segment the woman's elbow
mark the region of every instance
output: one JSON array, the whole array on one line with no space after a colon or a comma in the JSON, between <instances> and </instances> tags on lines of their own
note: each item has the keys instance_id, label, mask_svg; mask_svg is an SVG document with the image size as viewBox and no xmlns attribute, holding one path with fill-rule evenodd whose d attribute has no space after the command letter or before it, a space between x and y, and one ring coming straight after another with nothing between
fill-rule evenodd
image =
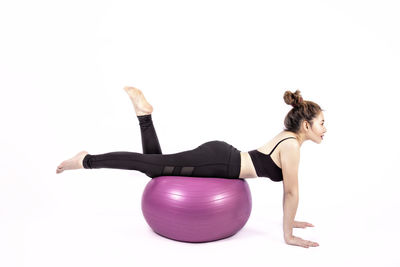
<instances>
[{"instance_id":1,"label":"woman's elbow","mask_svg":"<svg viewBox=\"0 0 400 267\"><path fill-rule=\"evenodd\" d=\"M284 196L287 197L293 197L298 198L298 194L299 195L297 190L285 190L284 192Z\"/></svg>"}]
</instances>

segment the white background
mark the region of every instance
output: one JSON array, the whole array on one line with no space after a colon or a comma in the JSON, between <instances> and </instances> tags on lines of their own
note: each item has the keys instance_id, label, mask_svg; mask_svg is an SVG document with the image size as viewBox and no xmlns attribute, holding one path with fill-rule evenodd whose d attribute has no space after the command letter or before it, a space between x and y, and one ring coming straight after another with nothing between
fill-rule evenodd
<instances>
[{"instance_id":1,"label":"white background","mask_svg":"<svg viewBox=\"0 0 400 267\"><path fill-rule=\"evenodd\" d=\"M0 221L0 266L236 266L398 266L399 215L398 132L398 100L400 61L399 8L395 1L236 1L1 1L0 6L0 112L1 116ZM283 129L283 120L290 108L283 100L285 90L300 90L304 99L316 102L323 108L328 131L320 145L308 141L302 145L299 175L300 199L296 220L312 222L315 228L294 229L294 235L320 243L320 247L307 249L284 244L282 228L282 185L265 178L248 179L253 199L253 209L249 220L241 231L231 238L204 244L191 244L165 239L152 232L142 216L140 203L143 190L150 178L139 172L109 169L67 171L56 176L57 165L82 150L95 154L117 151L141 151L140 131L132 104L123 89L126 84L140 88L154 108L153 118L164 153L174 153L194 148L208 140L224 140L242 151L252 150L264 144Z\"/></svg>"}]
</instances>

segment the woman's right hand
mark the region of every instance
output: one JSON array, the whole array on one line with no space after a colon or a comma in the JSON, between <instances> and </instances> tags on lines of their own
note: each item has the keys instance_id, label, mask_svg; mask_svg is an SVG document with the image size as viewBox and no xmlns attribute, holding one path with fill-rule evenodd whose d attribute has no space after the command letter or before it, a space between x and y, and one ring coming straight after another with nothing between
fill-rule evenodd
<instances>
[{"instance_id":1,"label":"woman's right hand","mask_svg":"<svg viewBox=\"0 0 400 267\"><path fill-rule=\"evenodd\" d=\"M292 235L293 236L287 237L285 238L285 242L290 245L299 246L306 248L312 247L316 247L320 245L318 243L306 240L303 239Z\"/></svg>"}]
</instances>

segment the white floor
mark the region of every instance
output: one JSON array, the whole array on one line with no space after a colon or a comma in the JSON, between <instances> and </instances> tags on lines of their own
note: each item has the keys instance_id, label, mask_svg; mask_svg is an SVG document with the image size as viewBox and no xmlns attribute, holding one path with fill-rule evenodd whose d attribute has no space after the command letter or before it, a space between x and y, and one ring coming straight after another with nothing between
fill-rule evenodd
<instances>
[{"instance_id":1,"label":"white floor","mask_svg":"<svg viewBox=\"0 0 400 267\"><path fill-rule=\"evenodd\" d=\"M285 245L282 236L281 208L275 194L267 186L277 189L280 187L259 179L248 182L251 188L261 187L271 194L269 199L270 203L260 203L260 190L253 190L253 209L249 221L242 230L232 237L214 242L198 244L179 242L164 238L152 232L142 216L140 206L140 191L144 186L147 178L141 175L125 173L117 170L110 172L108 176L98 170L96 185L93 174L86 178L84 173L66 174L62 178L49 175L47 191L53 187L53 192L47 192L52 197L40 199L40 194L32 193L36 206L22 200L18 207L23 209L21 215L16 211L2 220L0 233L2 237L0 244L3 266L130 266L140 263L149 266L158 266L162 264L166 266L217 266L223 264L234 266L262 266L272 263L277 266L289 266L293 264L301 266L335 266L351 264L397 266L399 261L396 255L399 234L397 213L399 203L390 202L388 198L370 199L361 204L360 199L368 199L368 195L358 195L352 202L323 207L322 202L333 203L326 198L319 199L317 203L303 200L298 211L298 220L308 220L315 224L315 228L295 229L294 234L303 238L320 242L320 247L308 249ZM66 191L58 193L60 187L71 188L70 195L66 196Z\"/></svg>"},{"instance_id":2,"label":"white floor","mask_svg":"<svg viewBox=\"0 0 400 267\"><path fill-rule=\"evenodd\" d=\"M399 266L398 248L400 215L399 180L398 104L400 45L398 8L395 1L203 1L72 1L62 3L41 1L4 2L0 6L0 86L1 90L0 105L1 122L0 141L0 266L242 266ZM140 204L142 191L150 179L140 172L108 169L67 171L56 175L57 164L84 149L94 154L116 151L142 151L139 127L128 97L122 89L126 84L141 88L154 108L153 118L163 151L167 154L191 149L209 140L225 140L244 152L264 144L283 128L284 117L291 108L282 101L285 90L300 90L304 99L316 102L323 108L328 131L320 145L309 141L303 143L299 173L300 201L295 220L312 222L315 228L294 229L294 235L318 242L320 247L307 249L284 244L282 228L282 183L275 183L266 178L248 179L253 199L253 208L249 221L235 236L219 241L201 244L190 244L166 239L152 232L143 217Z\"/></svg>"}]
</instances>

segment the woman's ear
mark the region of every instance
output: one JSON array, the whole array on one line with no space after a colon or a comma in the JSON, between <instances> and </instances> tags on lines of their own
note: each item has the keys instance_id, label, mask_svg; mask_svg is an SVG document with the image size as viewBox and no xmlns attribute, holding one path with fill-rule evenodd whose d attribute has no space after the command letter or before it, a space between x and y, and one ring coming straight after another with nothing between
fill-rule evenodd
<instances>
[{"instance_id":1,"label":"woman's ear","mask_svg":"<svg viewBox=\"0 0 400 267\"><path fill-rule=\"evenodd\" d=\"M303 122L303 124L308 131L308 123L305 119Z\"/></svg>"}]
</instances>

